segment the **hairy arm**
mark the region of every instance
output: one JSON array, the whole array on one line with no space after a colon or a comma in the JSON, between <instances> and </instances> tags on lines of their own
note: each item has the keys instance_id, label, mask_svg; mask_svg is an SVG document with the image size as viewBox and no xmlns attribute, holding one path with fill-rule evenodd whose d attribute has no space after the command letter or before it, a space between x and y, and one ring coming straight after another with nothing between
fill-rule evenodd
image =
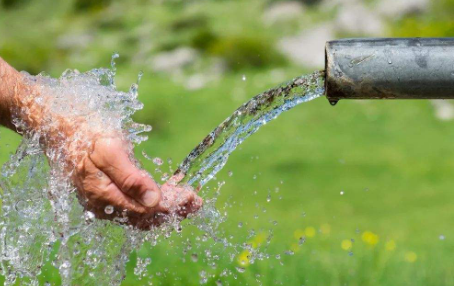
<instances>
[{"instance_id":1,"label":"hairy arm","mask_svg":"<svg viewBox=\"0 0 454 286\"><path fill-rule=\"evenodd\" d=\"M22 83L23 79L22 75L7 63L0 57L0 124L7 127L15 130L14 126L12 123L12 119L13 99L16 92L18 88Z\"/></svg>"}]
</instances>

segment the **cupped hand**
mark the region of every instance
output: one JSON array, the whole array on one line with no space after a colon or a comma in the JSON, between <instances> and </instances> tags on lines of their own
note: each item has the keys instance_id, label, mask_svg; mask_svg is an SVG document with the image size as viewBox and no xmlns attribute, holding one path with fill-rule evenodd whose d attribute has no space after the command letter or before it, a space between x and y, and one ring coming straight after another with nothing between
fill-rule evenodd
<instances>
[{"instance_id":1,"label":"cupped hand","mask_svg":"<svg viewBox=\"0 0 454 286\"><path fill-rule=\"evenodd\" d=\"M128 143L118 137L106 136L98 137L92 145L92 150L80 158L73 176L73 181L77 187L79 194L87 209L93 212L98 218L113 219L145 229L163 222L166 214L175 213L182 218L193 212L197 211L202 205L202 200L189 188L177 186L179 178L173 177L161 187L156 183L148 173L135 166L130 158L131 151Z\"/></svg>"}]
</instances>

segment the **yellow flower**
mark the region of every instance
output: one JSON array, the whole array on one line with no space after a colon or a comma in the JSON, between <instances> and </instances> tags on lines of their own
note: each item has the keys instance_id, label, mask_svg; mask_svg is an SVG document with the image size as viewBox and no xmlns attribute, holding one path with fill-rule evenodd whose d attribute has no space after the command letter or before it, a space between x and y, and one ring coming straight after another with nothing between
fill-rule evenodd
<instances>
[{"instance_id":1,"label":"yellow flower","mask_svg":"<svg viewBox=\"0 0 454 286\"><path fill-rule=\"evenodd\" d=\"M341 247L342 249L347 251L351 249L352 247L352 241L348 239L346 239L341 242Z\"/></svg>"},{"instance_id":2,"label":"yellow flower","mask_svg":"<svg viewBox=\"0 0 454 286\"><path fill-rule=\"evenodd\" d=\"M266 238L266 234L262 232L262 233L257 234L253 240L249 241L249 243L254 249L258 247L264 242Z\"/></svg>"},{"instance_id":3,"label":"yellow flower","mask_svg":"<svg viewBox=\"0 0 454 286\"><path fill-rule=\"evenodd\" d=\"M297 252L300 250L300 247L298 243L292 243L290 247L290 251L291 250L296 253Z\"/></svg>"},{"instance_id":4,"label":"yellow flower","mask_svg":"<svg viewBox=\"0 0 454 286\"><path fill-rule=\"evenodd\" d=\"M257 235L254 240L258 245L261 245L266 239L266 234L262 232L258 234Z\"/></svg>"},{"instance_id":5,"label":"yellow flower","mask_svg":"<svg viewBox=\"0 0 454 286\"><path fill-rule=\"evenodd\" d=\"M392 251L395 250L396 246L396 244L394 240L391 240L387 241L385 245L385 249L388 251Z\"/></svg>"},{"instance_id":6,"label":"yellow flower","mask_svg":"<svg viewBox=\"0 0 454 286\"><path fill-rule=\"evenodd\" d=\"M314 237L316 233L316 232L315 228L311 227L306 227L305 230L306 237L311 238L309 237Z\"/></svg>"},{"instance_id":7,"label":"yellow flower","mask_svg":"<svg viewBox=\"0 0 454 286\"><path fill-rule=\"evenodd\" d=\"M329 224L323 224L320 226L320 230L322 234L329 235L331 230L331 228Z\"/></svg>"},{"instance_id":8,"label":"yellow flower","mask_svg":"<svg viewBox=\"0 0 454 286\"><path fill-rule=\"evenodd\" d=\"M249 258L251 254L248 250L244 250L238 257L237 261L239 265L241 265L243 267L247 267L250 263L250 262Z\"/></svg>"},{"instance_id":9,"label":"yellow flower","mask_svg":"<svg viewBox=\"0 0 454 286\"><path fill-rule=\"evenodd\" d=\"M405 261L409 262L410 263L414 263L417 259L417 254L414 252L410 252L412 251L405 253Z\"/></svg>"},{"instance_id":10,"label":"yellow flower","mask_svg":"<svg viewBox=\"0 0 454 286\"><path fill-rule=\"evenodd\" d=\"M298 229L294 231L294 238L298 240L302 237L304 236L304 231L302 229Z\"/></svg>"},{"instance_id":11,"label":"yellow flower","mask_svg":"<svg viewBox=\"0 0 454 286\"><path fill-rule=\"evenodd\" d=\"M367 244L371 246L375 246L379 241L379 239L378 235L374 234L373 232L367 231L362 234L362 240Z\"/></svg>"}]
</instances>

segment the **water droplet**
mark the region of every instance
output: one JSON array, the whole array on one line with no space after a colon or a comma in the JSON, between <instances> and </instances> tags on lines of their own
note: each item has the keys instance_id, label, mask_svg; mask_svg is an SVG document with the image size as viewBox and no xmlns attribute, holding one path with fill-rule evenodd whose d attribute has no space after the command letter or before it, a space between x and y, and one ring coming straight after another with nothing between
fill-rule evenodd
<instances>
[{"instance_id":1,"label":"water droplet","mask_svg":"<svg viewBox=\"0 0 454 286\"><path fill-rule=\"evenodd\" d=\"M206 284L208 281L208 279L206 271L202 270L199 274L200 278L200 284Z\"/></svg>"},{"instance_id":2,"label":"water droplet","mask_svg":"<svg viewBox=\"0 0 454 286\"><path fill-rule=\"evenodd\" d=\"M107 205L104 210L105 213L109 215L113 213L114 211L114 207L110 205Z\"/></svg>"},{"instance_id":3,"label":"water droplet","mask_svg":"<svg viewBox=\"0 0 454 286\"><path fill-rule=\"evenodd\" d=\"M242 228L243 227L243 223L241 222L239 222L238 225L239 228Z\"/></svg>"},{"instance_id":4,"label":"water droplet","mask_svg":"<svg viewBox=\"0 0 454 286\"><path fill-rule=\"evenodd\" d=\"M244 273L246 269L242 267L236 267L236 270L241 273Z\"/></svg>"},{"instance_id":5,"label":"water droplet","mask_svg":"<svg viewBox=\"0 0 454 286\"><path fill-rule=\"evenodd\" d=\"M163 173L161 177L161 181L167 181L169 178L170 177L168 173Z\"/></svg>"},{"instance_id":6,"label":"water droplet","mask_svg":"<svg viewBox=\"0 0 454 286\"><path fill-rule=\"evenodd\" d=\"M306 238L307 237L304 236L300 237L300 238L298 242L299 245L301 245L305 243L306 242Z\"/></svg>"},{"instance_id":7,"label":"water droplet","mask_svg":"<svg viewBox=\"0 0 454 286\"><path fill-rule=\"evenodd\" d=\"M140 71L138 75L137 82L137 84L139 84L141 79L142 79L143 75L144 75L143 71Z\"/></svg>"},{"instance_id":8,"label":"water droplet","mask_svg":"<svg viewBox=\"0 0 454 286\"><path fill-rule=\"evenodd\" d=\"M142 154L144 158L150 161L152 161L152 158L144 151L146 150L142 150Z\"/></svg>"},{"instance_id":9,"label":"water droplet","mask_svg":"<svg viewBox=\"0 0 454 286\"><path fill-rule=\"evenodd\" d=\"M20 212L24 211L24 208L25 210L27 204L26 203L24 200L19 200L15 205L15 207L16 211Z\"/></svg>"},{"instance_id":10,"label":"water droplet","mask_svg":"<svg viewBox=\"0 0 454 286\"><path fill-rule=\"evenodd\" d=\"M228 174L229 178L230 177L233 175L233 171L229 171Z\"/></svg>"},{"instance_id":11,"label":"water droplet","mask_svg":"<svg viewBox=\"0 0 454 286\"><path fill-rule=\"evenodd\" d=\"M60 272L63 277L68 277L70 268L71 266L71 262L67 260L63 261L59 267Z\"/></svg>"},{"instance_id":12,"label":"water droplet","mask_svg":"<svg viewBox=\"0 0 454 286\"><path fill-rule=\"evenodd\" d=\"M157 157L153 159L153 163L158 166L161 166L163 164L163 160L161 158Z\"/></svg>"},{"instance_id":13,"label":"water droplet","mask_svg":"<svg viewBox=\"0 0 454 286\"><path fill-rule=\"evenodd\" d=\"M344 195L344 191L340 191L340 195Z\"/></svg>"},{"instance_id":14,"label":"water droplet","mask_svg":"<svg viewBox=\"0 0 454 286\"><path fill-rule=\"evenodd\" d=\"M84 214L85 220L88 222L93 221L95 217L95 214L93 212L87 211Z\"/></svg>"},{"instance_id":15,"label":"water droplet","mask_svg":"<svg viewBox=\"0 0 454 286\"><path fill-rule=\"evenodd\" d=\"M289 250L285 252L285 254L290 256L294 255L294 251L290 250Z\"/></svg>"},{"instance_id":16,"label":"water droplet","mask_svg":"<svg viewBox=\"0 0 454 286\"><path fill-rule=\"evenodd\" d=\"M440 235L439 238L441 240L445 240L445 236L444 235Z\"/></svg>"},{"instance_id":17,"label":"water droplet","mask_svg":"<svg viewBox=\"0 0 454 286\"><path fill-rule=\"evenodd\" d=\"M197 262L198 260L198 255L197 254L193 254L191 255L191 259L193 262Z\"/></svg>"},{"instance_id":18,"label":"water droplet","mask_svg":"<svg viewBox=\"0 0 454 286\"><path fill-rule=\"evenodd\" d=\"M246 79L246 75L243 74L242 76L242 80L245 81L246 81L247 77Z\"/></svg>"}]
</instances>

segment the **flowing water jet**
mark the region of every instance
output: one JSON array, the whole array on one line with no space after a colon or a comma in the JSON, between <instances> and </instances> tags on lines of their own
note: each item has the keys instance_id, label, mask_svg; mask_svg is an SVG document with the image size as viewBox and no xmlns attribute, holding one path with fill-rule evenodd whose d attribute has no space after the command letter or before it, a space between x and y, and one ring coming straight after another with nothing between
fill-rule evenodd
<instances>
[{"instance_id":1,"label":"flowing water jet","mask_svg":"<svg viewBox=\"0 0 454 286\"><path fill-rule=\"evenodd\" d=\"M296 78L289 82L255 96L250 100L241 106L229 117L225 120L209 134L205 138L196 148L192 150L180 165L175 175L183 174L184 178L180 184L188 184L196 188L200 188L213 178L225 165L230 154L246 139L251 135L258 131L261 126L276 118L282 113L292 108L301 103L310 101L321 96L325 93L325 73L321 71L309 75Z\"/></svg>"}]
</instances>

